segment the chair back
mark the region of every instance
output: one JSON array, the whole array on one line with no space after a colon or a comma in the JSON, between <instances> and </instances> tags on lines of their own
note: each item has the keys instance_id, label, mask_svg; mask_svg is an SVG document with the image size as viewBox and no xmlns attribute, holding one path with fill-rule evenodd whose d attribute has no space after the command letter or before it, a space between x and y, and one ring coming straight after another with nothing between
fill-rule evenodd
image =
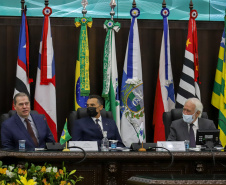
<instances>
[{"instance_id":1,"label":"chair back","mask_svg":"<svg viewBox=\"0 0 226 185\"><path fill-rule=\"evenodd\" d=\"M72 111L69 113L68 120L68 130L71 135L71 133L73 125L73 122L77 119L79 119L90 116L87 113L87 108L78 108L77 111ZM113 116L111 111L107 111L103 108L101 111L101 116L104 117L111 119L113 119Z\"/></svg>"},{"instance_id":2,"label":"chair back","mask_svg":"<svg viewBox=\"0 0 226 185\"><path fill-rule=\"evenodd\" d=\"M169 112L164 112L163 115L163 121L165 129L165 133L166 141L170 132L170 128L172 121L179 119L183 118L182 117L182 115L183 109L181 108L179 109L173 109ZM206 112L203 112L201 117L204 118L208 119L208 116Z\"/></svg>"}]
</instances>

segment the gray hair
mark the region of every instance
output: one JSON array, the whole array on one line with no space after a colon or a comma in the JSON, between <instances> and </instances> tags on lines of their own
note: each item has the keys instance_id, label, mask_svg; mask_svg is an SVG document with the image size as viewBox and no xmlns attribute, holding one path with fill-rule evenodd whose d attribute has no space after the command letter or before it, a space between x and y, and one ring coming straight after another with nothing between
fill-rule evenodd
<instances>
[{"instance_id":1,"label":"gray hair","mask_svg":"<svg viewBox=\"0 0 226 185\"><path fill-rule=\"evenodd\" d=\"M196 113L198 111L200 111L199 118L201 118L203 110L203 104L201 102L198 98L191 98L187 99L185 103L190 102L195 105L196 108L195 109Z\"/></svg>"}]
</instances>

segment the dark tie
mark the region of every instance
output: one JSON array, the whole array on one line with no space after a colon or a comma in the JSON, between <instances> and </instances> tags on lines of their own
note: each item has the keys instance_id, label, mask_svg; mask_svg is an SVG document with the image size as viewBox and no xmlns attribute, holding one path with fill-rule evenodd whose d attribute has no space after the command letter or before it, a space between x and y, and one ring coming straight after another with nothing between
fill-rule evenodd
<instances>
[{"instance_id":1,"label":"dark tie","mask_svg":"<svg viewBox=\"0 0 226 185\"><path fill-rule=\"evenodd\" d=\"M102 130L98 122L101 120L97 119L95 121L100 131L102 132Z\"/></svg>"},{"instance_id":2,"label":"dark tie","mask_svg":"<svg viewBox=\"0 0 226 185\"><path fill-rule=\"evenodd\" d=\"M35 146L37 147L38 146L38 142L36 138L32 128L30 122L26 117L25 119L26 124L27 122L27 130L31 137L34 142Z\"/></svg>"},{"instance_id":3,"label":"dark tie","mask_svg":"<svg viewBox=\"0 0 226 185\"><path fill-rule=\"evenodd\" d=\"M196 147L195 137L193 128L194 124L190 124L190 134L189 132L190 138L190 147Z\"/></svg>"}]
</instances>

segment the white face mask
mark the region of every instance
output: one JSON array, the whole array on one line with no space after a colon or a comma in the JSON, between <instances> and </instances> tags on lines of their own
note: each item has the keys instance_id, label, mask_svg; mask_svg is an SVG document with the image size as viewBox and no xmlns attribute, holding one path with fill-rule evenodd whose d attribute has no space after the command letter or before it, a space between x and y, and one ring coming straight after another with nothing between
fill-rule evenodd
<instances>
[{"instance_id":1,"label":"white face mask","mask_svg":"<svg viewBox=\"0 0 226 185\"><path fill-rule=\"evenodd\" d=\"M194 119L193 116L194 116L196 112L192 115L187 115L183 114L183 118L184 122L188 123L192 123Z\"/></svg>"}]
</instances>

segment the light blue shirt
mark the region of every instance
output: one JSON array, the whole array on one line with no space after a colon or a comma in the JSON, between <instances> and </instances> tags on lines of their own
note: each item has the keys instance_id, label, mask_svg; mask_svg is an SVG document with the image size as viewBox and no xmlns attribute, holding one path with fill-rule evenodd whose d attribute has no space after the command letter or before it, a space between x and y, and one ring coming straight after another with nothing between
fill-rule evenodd
<instances>
[{"instance_id":1,"label":"light blue shirt","mask_svg":"<svg viewBox=\"0 0 226 185\"><path fill-rule=\"evenodd\" d=\"M39 142L38 132L34 122L30 114L29 114L28 118L26 119L28 119L30 123L35 136L38 142ZM25 118L23 118L18 115L20 118L26 129L27 129L27 123L25 122Z\"/></svg>"}]
</instances>

